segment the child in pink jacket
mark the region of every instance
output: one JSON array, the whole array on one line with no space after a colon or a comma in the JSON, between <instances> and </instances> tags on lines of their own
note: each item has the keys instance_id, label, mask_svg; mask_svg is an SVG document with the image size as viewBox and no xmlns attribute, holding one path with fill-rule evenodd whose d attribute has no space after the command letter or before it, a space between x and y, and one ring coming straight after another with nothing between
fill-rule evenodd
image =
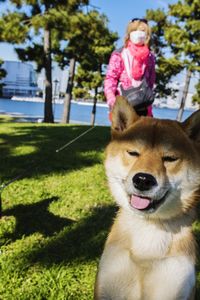
<instances>
[{"instance_id":1,"label":"child in pink jacket","mask_svg":"<svg viewBox=\"0 0 200 300\"><path fill-rule=\"evenodd\" d=\"M114 51L111 56L110 59L106 76L104 83L104 91L109 107L111 111L116 100L116 95L122 94L121 93L119 85L121 85L125 90L131 86L136 87L140 85L143 76L152 90L155 82L155 58L149 48L149 44L151 33L150 27L145 19L141 19L135 18L129 22L126 33L124 47ZM152 107L151 105L146 108L136 110L139 115L145 115L152 116Z\"/></svg>"}]
</instances>

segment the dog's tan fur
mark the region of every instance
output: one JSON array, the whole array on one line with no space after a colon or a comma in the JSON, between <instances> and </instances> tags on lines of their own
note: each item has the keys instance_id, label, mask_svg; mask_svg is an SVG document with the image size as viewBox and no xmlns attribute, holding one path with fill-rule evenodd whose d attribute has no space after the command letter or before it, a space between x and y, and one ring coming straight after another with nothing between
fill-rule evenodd
<instances>
[{"instance_id":1,"label":"dog's tan fur","mask_svg":"<svg viewBox=\"0 0 200 300\"><path fill-rule=\"evenodd\" d=\"M120 208L107 240L103 254L101 258L95 286L95 300L183 300L194 299L195 277L195 243L191 228L192 223L195 217L195 206L200 197L200 111L195 113L183 123L169 120L162 120L146 117L139 117L124 98L118 97L112 116L112 140L107 148L106 153L105 167L111 192ZM151 174L157 181L157 186L147 191L140 192L139 196L147 197L157 204L163 198L163 202L152 211L143 211L134 208L130 202L131 195L138 192L132 181L134 175L141 172Z\"/></svg>"}]
</instances>

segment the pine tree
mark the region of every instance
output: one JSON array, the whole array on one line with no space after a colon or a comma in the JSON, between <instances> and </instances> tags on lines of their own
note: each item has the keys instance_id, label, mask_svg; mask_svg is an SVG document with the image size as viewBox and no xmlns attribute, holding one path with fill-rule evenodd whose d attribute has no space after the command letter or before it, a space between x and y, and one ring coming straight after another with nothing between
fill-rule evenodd
<instances>
[{"instance_id":1,"label":"pine tree","mask_svg":"<svg viewBox=\"0 0 200 300\"><path fill-rule=\"evenodd\" d=\"M176 119L181 120L186 99L191 76L195 72L199 72L200 68L199 60L200 62L200 2L197 0L184 0L169 6L167 12L160 10L151 10L147 11L147 19L153 21L152 31L153 33L152 38L153 42L152 47L155 51L157 64L156 65L156 90L158 98L168 95L173 95L176 90L174 90L168 85L171 79L183 69L187 70L185 85L182 97L179 114ZM193 97L194 101L198 102L198 89L197 94Z\"/></svg>"},{"instance_id":2,"label":"pine tree","mask_svg":"<svg viewBox=\"0 0 200 300\"><path fill-rule=\"evenodd\" d=\"M67 47L57 55L57 60L61 65L66 62L64 60L67 56L72 61L79 63L84 74L81 82L87 82L83 79L88 78L87 81L91 81L90 84L84 86L85 90L93 89L94 95L93 118L92 124L94 121L94 117L96 109L96 105L98 90L98 88L102 85L103 77L102 67L107 63L110 55L114 47L114 42L118 39L117 34L110 31L108 27L108 21L105 15L100 15L97 11L93 10L85 14L81 12L74 17L71 23L71 28L66 37L69 41ZM69 77L70 81L70 87L66 95L65 104L65 108L62 120L62 122L69 122L70 105L73 83L72 77L75 77L72 71ZM78 86L79 90L80 86Z\"/></svg>"},{"instance_id":3,"label":"pine tree","mask_svg":"<svg viewBox=\"0 0 200 300\"><path fill-rule=\"evenodd\" d=\"M56 31L64 32L68 30L68 24L71 17L74 14L79 10L80 5L88 3L88 0L59 0L55 1L51 0L11 0L11 2L16 8L17 14L24 20L15 26L18 31L19 25L26 29L22 32L26 40L25 47L17 49L20 58L24 60L32 60L36 62L38 66L38 69L44 68L45 72L45 99L44 118L44 122L54 122L52 106L52 56L54 51L59 51L55 48L60 48L60 40L55 40L54 37L57 36ZM9 18L10 22L7 23L7 27L13 27L13 21L11 20L14 15L11 11L4 18Z\"/></svg>"},{"instance_id":4,"label":"pine tree","mask_svg":"<svg viewBox=\"0 0 200 300\"><path fill-rule=\"evenodd\" d=\"M104 76L103 78L103 74L97 71L92 71L87 69L83 69L80 64L77 69L77 72L75 76L75 82L76 84L73 89L73 94L75 99L80 99L78 98L87 99L92 99L93 97L93 105L91 115L91 125L95 125L96 107L97 101L100 97L101 99L102 94L99 94L99 89L103 89L102 85Z\"/></svg>"},{"instance_id":5,"label":"pine tree","mask_svg":"<svg viewBox=\"0 0 200 300\"><path fill-rule=\"evenodd\" d=\"M21 23L23 19L21 15L22 14L20 14L16 12L11 15L6 15L2 14L0 18L0 42L4 42L5 41L15 43L19 43L24 42L26 33L27 31L23 24ZM6 71L2 68L3 62L4 61L0 59L0 80L4 78L6 75ZM4 84L0 83L0 95L2 95L2 89L3 85ZM4 2L6 1L2 1L0 2Z\"/></svg>"},{"instance_id":6,"label":"pine tree","mask_svg":"<svg viewBox=\"0 0 200 300\"><path fill-rule=\"evenodd\" d=\"M177 3L169 6L169 15L171 19L171 26L166 30L165 35L166 40L169 42L174 53L181 55L185 69L187 70L186 80L179 113L178 112L177 120L181 120L188 91L188 88L191 76L196 72L200 71L200 14L200 2L197 0L184 0Z\"/></svg>"},{"instance_id":7,"label":"pine tree","mask_svg":"<svg viewBox=\"0 0 200 300\"><path fill-rule=\"evenodd\" d=\"M26 36L28 31L28 27L25 23L25 15L17 11L13 12L7 13L2 13L1 17L0 18L0 42L6 42L14 44L17 43L24 43L26 39Z\"/></svg>"},{"instance_id":8,"label":"pine tree","mask_svg":"<svg viewBox=\"0 0 200 300\"><path fill-rule=\"evenodd\" d=\"M150 21L152 33L151 46L152 51L155 53L156 59L156 88L155 86L156 97L159 98L165 97L170 95L174 96L177 90L171 87L170 83L173 77L180 73L184 66L180 59L180 55L172 53L170 45L165 38L165 33L170 26L170 22L168 20L168 15L164 10L158 9L156 10L147 10L146 14L146 18Z\"/></svg>"}]
</instances>

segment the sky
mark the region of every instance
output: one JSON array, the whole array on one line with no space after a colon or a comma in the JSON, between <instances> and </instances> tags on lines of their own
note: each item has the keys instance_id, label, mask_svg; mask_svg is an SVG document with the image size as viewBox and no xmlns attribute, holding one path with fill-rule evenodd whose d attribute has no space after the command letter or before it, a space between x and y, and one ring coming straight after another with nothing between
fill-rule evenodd
<instances>
[{"instance_id":1,"label":"sky","mask_svg":"<svg viewBox=\"0 0 200 300\"><path fill-rule=\"evenodd\" d=\"M140 18L145 17L147 9L158 9L158 8L162 9L167 10L169 4L175 3L179 0L137 0L139 1L133 0L118 0L120 1L114 0L91 0L91 4L97 7L100 12L106 14L109 20L109 25L110 29L117 32L120 38L120 41L122 41L124 36L127 25L130 20L136 17Z\"/></svg>"},{"instance_id":2,"label":"sky","mask_svg":"<svg viewBox=\"0 0 200 300\"><path fill-rule=\"evenodd\" d=\"M125 32L126 27L130 19L137 17L144 17L147 9L156 9L158 8L166 10L169 4L177 3L177 0L138 0L140 1L132 0L90 0L91 5L93 5L100 13L104 13L109 19L109 28L113 31L117 32L120 38L118 42L118 46L122 43ZM0 43L0 57L4 60L18 60L17 55L14 50L14 46L6 43ZM4 9L9 7L9 5L1 2L0 7L0 11L3 11Z\"/></svg>"}]
</instances>

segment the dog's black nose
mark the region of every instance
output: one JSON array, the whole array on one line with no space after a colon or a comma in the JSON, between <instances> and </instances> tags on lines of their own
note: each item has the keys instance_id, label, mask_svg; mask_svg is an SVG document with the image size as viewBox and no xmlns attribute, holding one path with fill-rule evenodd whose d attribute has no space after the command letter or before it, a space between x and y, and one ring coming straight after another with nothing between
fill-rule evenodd
<instances>
[{"instance_id":1,"label":"dog's black nose","mask_svg":"<svg viewBox=\"0 0 200 300\"><path fill-rule=\"evenodd\" d=\"M150 174L146 173L137 173L132 179L134 187L141 191L145 191L149 190L157 184L156 178Z\"/></svg>"}]
</instances>

